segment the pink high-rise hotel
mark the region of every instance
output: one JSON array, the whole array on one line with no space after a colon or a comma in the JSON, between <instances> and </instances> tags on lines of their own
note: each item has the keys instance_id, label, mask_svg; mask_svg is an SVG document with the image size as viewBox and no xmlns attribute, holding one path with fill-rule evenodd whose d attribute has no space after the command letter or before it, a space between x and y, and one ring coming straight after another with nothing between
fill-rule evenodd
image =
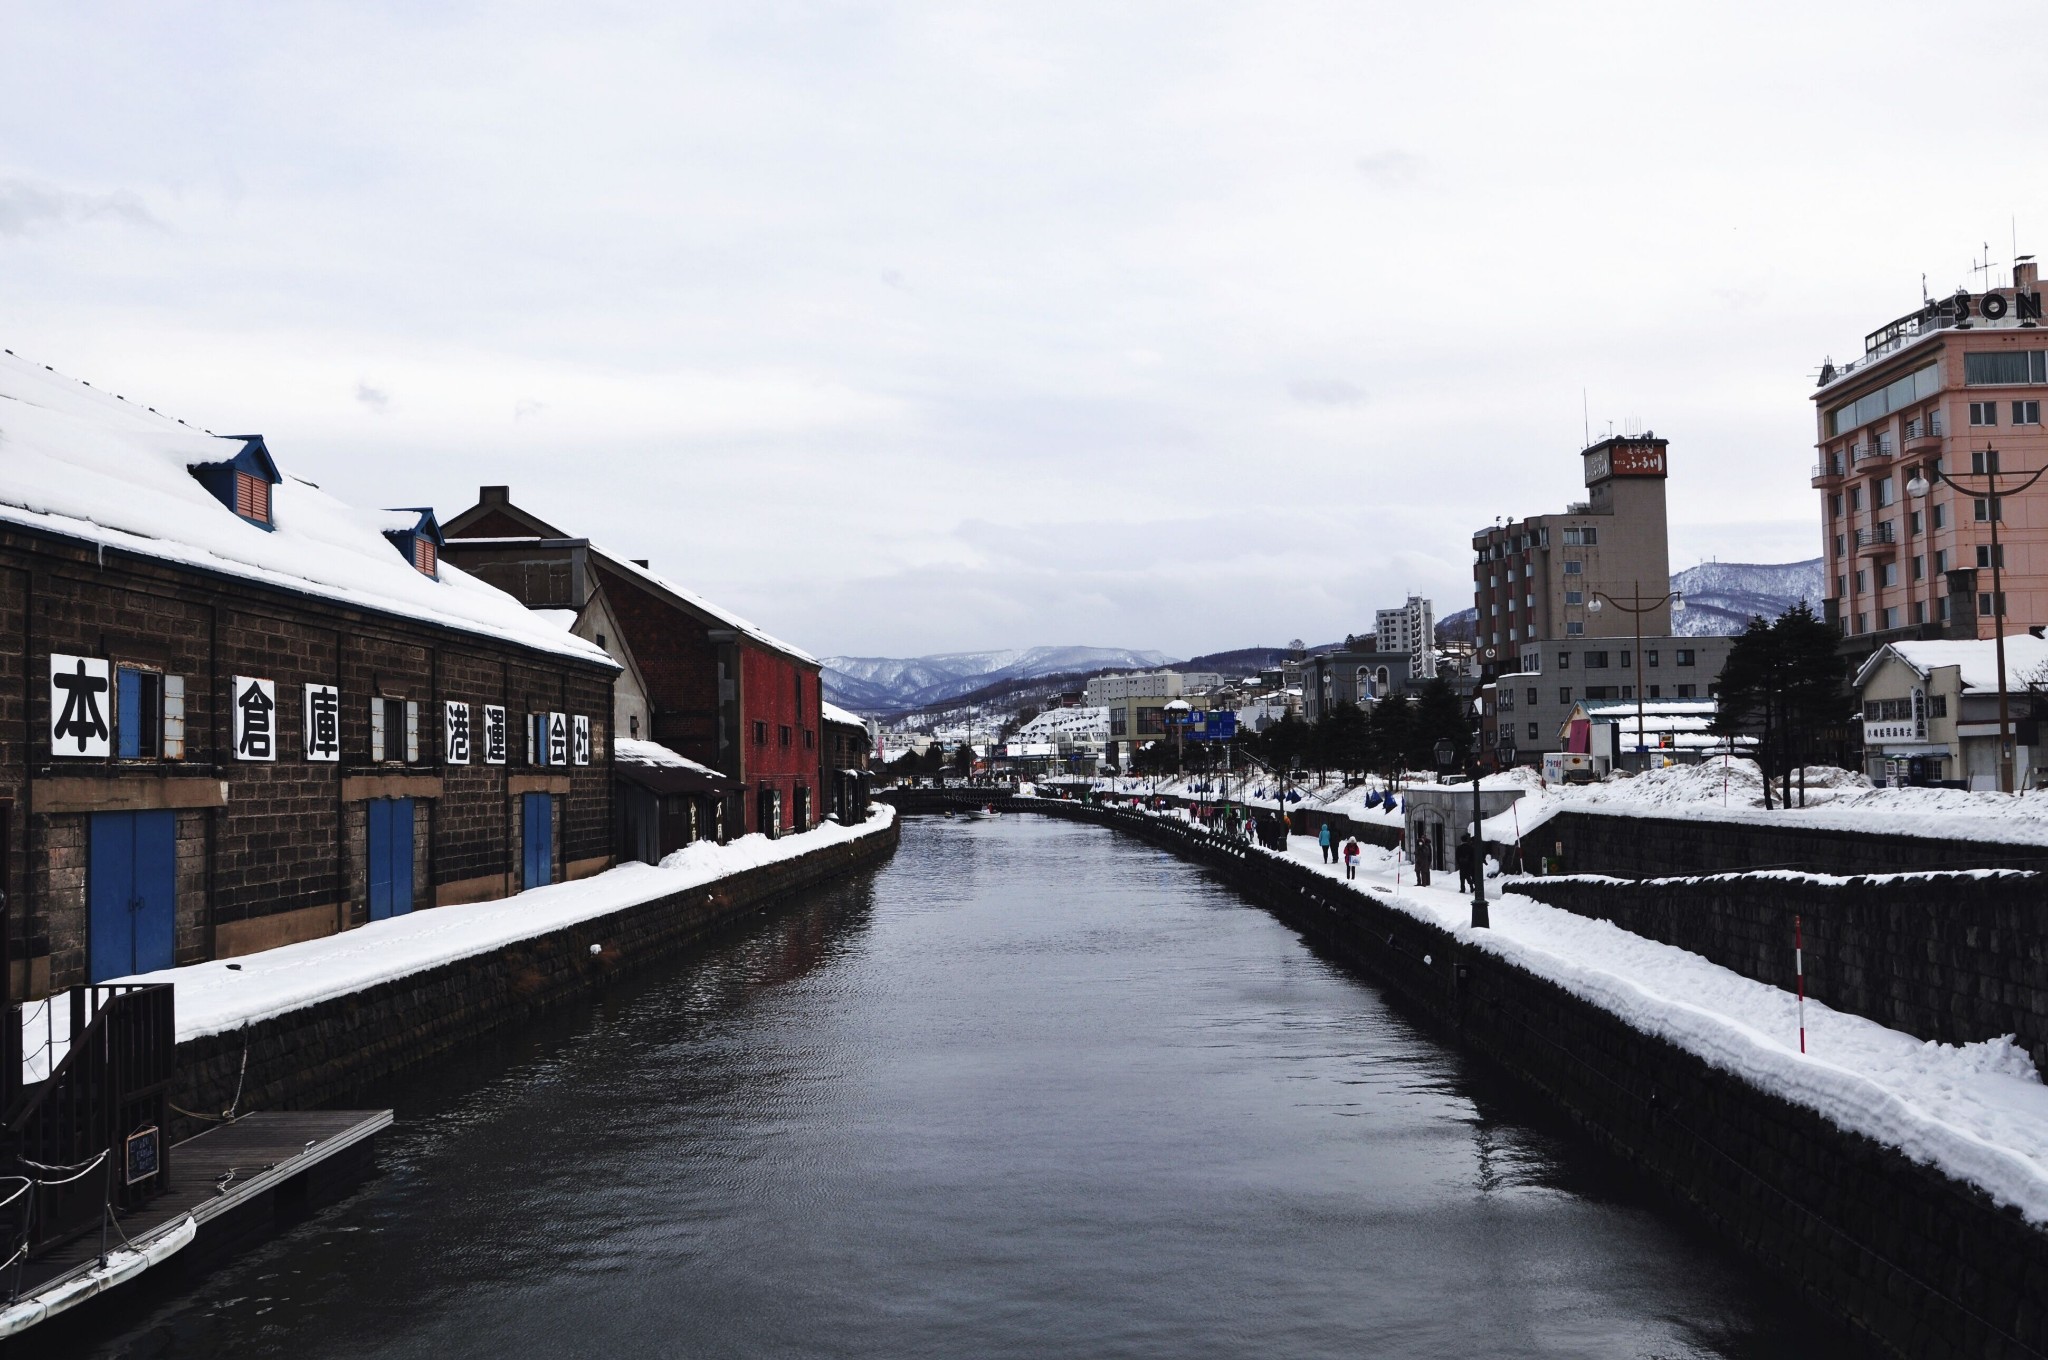
<instances>
[{"instance_id":1,"label":"pink high-rise hotel","mask_svg":"<svg viewBox=\"0 0 2048 1360\"><path fill-rule=\"evenodd\" d=\"M1936 300L1866 336L1863 356L1842 367L1826 366L1815 394L1819 457L1811 479L1821 498L1827 613L1862 650L1905 638L1993 636L1992 517L1998 515L2006 632L2048 622L2048 480L2025 492L1991 500L1986 472L1996 472L2002 490L2048 464L2048 430L2042 423L2043 396L2048 396L2048 327L2044 327L2035 263L2023 256L2013 269L2012 286Z\"/></svg>"}]
</instances>

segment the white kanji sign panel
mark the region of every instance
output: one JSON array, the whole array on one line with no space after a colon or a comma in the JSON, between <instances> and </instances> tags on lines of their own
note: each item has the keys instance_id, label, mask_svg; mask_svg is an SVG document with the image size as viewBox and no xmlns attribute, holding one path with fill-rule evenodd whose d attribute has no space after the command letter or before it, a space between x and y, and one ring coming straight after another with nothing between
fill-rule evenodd
<instances>
[{"instance_id":1,"label":"white kanji sign panel","mask_svg":"<svg viewBox=\"0 0 2048 1360\"><path fill-rule=\"evenodd\" d=\"M246 761L273 761L277 760L276 686L273 680L235 675L232 679L231 706L234 757Z\"/></svg>"},{"instance_id":2,"label":"white kanji sign panel","mask_svg":"<svg viewBox=\"0 0 2048 1360\"><path fill-rule=\"evenodd\" d=\"M573 718L572 731L573 763L577 765L587 765L591 763L592 748L591 719L584 715L578 715Z\"/></svg>"},{"instance_id":3,"label":"white kanji sign panel","mask_svg":"<svg viewBox=\"0 0 2048 1360\"><path fill-rule=\"evenodd\" d=\"M309 684L304 687L305 701L303 722L305 759L315 762L338 762L340 758L340 701L338 688L326 685Z\"/></svg>"},{"instance_id":4,"label":"white kanji sign panel","mask_svg":"<svg viewBox=\"0 0 2048 1360\"><path fill-rule=\"evenodd\" d=\"M444 749L446 764L465 765L471 763L471 709L469 704L460 702L445 702L444 707Z\"/></svg>"},{"instance_id":5,"label":"white kanji sign panel","mask_svg":"<svg viewBox=\"0 0 2048 1360\"><path fill-rule=\"evenodd\" d=\"M103 758L111 755L111 663L101 659L53 653L50 660L50 739L52 756L62 758Z\"/></svg>"},{"instance_id":6,"label":"white kanji sign panel","mask_svg":"<svg viewBox=\"0 0 2048 1360\"><path fill-rule=\"evenodd\" d=\"M503 765L507 763L508 742L509 738L507 712L504 706L484 705L484 758L487 765Z\"/></svg>"}]
</instances>

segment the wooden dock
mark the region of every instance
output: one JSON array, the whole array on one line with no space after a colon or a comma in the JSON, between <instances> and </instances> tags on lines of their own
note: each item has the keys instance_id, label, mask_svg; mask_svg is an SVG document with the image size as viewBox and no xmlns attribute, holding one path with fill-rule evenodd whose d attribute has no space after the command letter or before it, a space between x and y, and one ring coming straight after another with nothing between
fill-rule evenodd
<instances>
[{"instance_id":1,"label":"wooden dock","mask_svg":"<svg viewBox=\"0 0 2048 1360\"><path fill-rule=\"evenodd\" d=\"M178 1258L218 1256L268 1232L278 1220L341 1194L369 1173L375 1136L392 1123L392 1111L257 1111L175 1145L167 1158L170 1188L141 1208L116 1220L119 1228L106 1231L104 1248L117 1252L164 1252L192 1223L191 1245L176 1249ZM102 1264L102 1235L93 1232L23 1266L14 1306L0 1304L8 1312L38 1299L65 1299L50 1314L93 1295L79 1288Z\"/></svg>"}]
</instances>

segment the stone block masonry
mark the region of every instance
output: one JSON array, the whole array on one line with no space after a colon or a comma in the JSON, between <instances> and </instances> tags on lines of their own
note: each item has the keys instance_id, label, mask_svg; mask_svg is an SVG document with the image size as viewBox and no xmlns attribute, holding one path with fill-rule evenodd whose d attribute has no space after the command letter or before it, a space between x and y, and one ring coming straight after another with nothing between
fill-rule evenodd
<instances>
[{"instance_id":1,"label":"stone block masonry","mask_svg":"<svg viewBox=\"0 0 2048 1360\"><path fill-rule=\"evenodd\" d=\"M1627 881L1569 878L1517 881L1511 890L1576 914L1609 921L1639 935L1694 952L1745 977L1793 990L1793 920L1801 918L1808 997L1924 1039L1960 1045L2013 1033L2038 1061L2048 1061L2048 913L2043 913L2043 876L2022 870L1992 874L1935 873L1839 878L1781 872Z\"/></svg>"},{"instance_id":2,"label":"stone block masonry","mask_svg":"<svg viewBox=\"0 0 2048 1360\"><path fill-rule=\"evenodd\" d=\"M1216 840L1179 822L1044 800L1033 809L1128 832L1205 866L1315 942L1354 963L1402 1000L1562 1110L1596 1141L1875 1349L1917 1360L2036 1357L2047 1353L2048 1236L1977 1189L1743 1079L1432 923L1299 863Z\"/></svg>"},{"instance_id":3,"label":"stone block masonry","mask_svg":"<svg viewBox=\"0 0 2048 1360\"><path fill-rule=\"evenodd\" d=\"M191 1112L228 1110L240 1089L240 1110L304 1108L333 1100L371 1081L414 1067L477 1037L670 957L706 936L794 893L876 866L893 853L899 833L893 818L863 834L463 958L247 1025L179 1043L176 1104ZM186 1117L173 1136L188 1136L202 1125ZM518 912L517 900L493 909Z\"/></svg>"},{"instance_id":4,"label":"stone block masonry","mask_svg":"<svg viewBox=\"0 0 2048 1360\"><path fill-rule=\"evenodd\" d=\"M1563 809L1525 833L1522 852L1532 866L1561 842L1566 871L1636 878L1668 877L1782 869L1846 875L1902 873L1935 869L2015 868L2048 870L2048 846L1998 843L1959 835L1922 836L1717 816L1718 807L1710 805L1690 814L1674 807L1657 816L1587 809Z\"/></svg>"}]
</instances>

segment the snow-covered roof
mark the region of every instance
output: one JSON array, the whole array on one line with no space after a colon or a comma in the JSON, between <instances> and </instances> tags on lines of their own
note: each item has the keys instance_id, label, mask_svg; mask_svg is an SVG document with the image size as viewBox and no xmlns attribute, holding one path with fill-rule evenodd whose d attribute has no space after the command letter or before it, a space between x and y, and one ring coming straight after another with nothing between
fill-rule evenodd
<instances>
[{"instance_id":1,"label":"snow-covered roof","mask_svg":"<svg viewBox=\"0 0 2048 1360\"><path fill-rule=\"evenodd\" d=\"M858 715L851 712L828 701L822 701L821 706L823 721L864 728L867 722Z\"/></svg>"},{"instance_id":2,"label":"snow-covered roof","mask_svg":"<svg viewBox=\"0 0 2048 1360\"><path fill-rule=\"evenodd\" d=\"M124 551L597 663L615 666L602 650L535 617L510 596L444 562L437 580L418 571L384 536L401 512L355 509L288 473L271 491L272 530L242 519L196 479L190 468L230 460L246 447L247 437L215 437L9 353L0 352L0 521Z\"/></svg>"},{"instance_id":3,"label":"snow-covered roof","mask_svg":"<svg viewBox=\"0 0 2048 1360\"><path fill-rule=\"evenodd\" d=\"M818 664L817 659L800 648L779 639L749 621L714 604L704 597L626 558L621 557L593 542L591 548L605 557L610 565L626 574L640 577L695 609L713 617L739 632L772 649L783 652L796 659L811 664Z\"/></svg>"},{"instance_id":4,"label":"snow-covered roof","mask_svg":"<svg viewBox=\"0 0 2048 1360\"><path fill-rule=\"evenodd\" d=\"M702 774L716 776L719 772L692 760L654 741L639 738L617 737L614 741L614 759L619 762L656 768L684 770Z\"/></svg>"},{"instance_id":5,"label":"snow-covered roof","mask_svg":"<svg viewBox=\"0 0 2048 1360\"><path fill-rule=\"evenodd\" d=\"M1854 683L1859 688L1866 684L1887 657L1896 657L1924 679L1937 669L1950 666L1960 667L1960 683L1964 690L1994 690L1999 686L1995 641L1990 639L1960 639L1894 642L1874 653L1859 670ZM2026 688L2028 678L2048 666L2048 641L2024 632L2005 637L2007 690L2016 691Z\"/></svg>"}]
</instances>

